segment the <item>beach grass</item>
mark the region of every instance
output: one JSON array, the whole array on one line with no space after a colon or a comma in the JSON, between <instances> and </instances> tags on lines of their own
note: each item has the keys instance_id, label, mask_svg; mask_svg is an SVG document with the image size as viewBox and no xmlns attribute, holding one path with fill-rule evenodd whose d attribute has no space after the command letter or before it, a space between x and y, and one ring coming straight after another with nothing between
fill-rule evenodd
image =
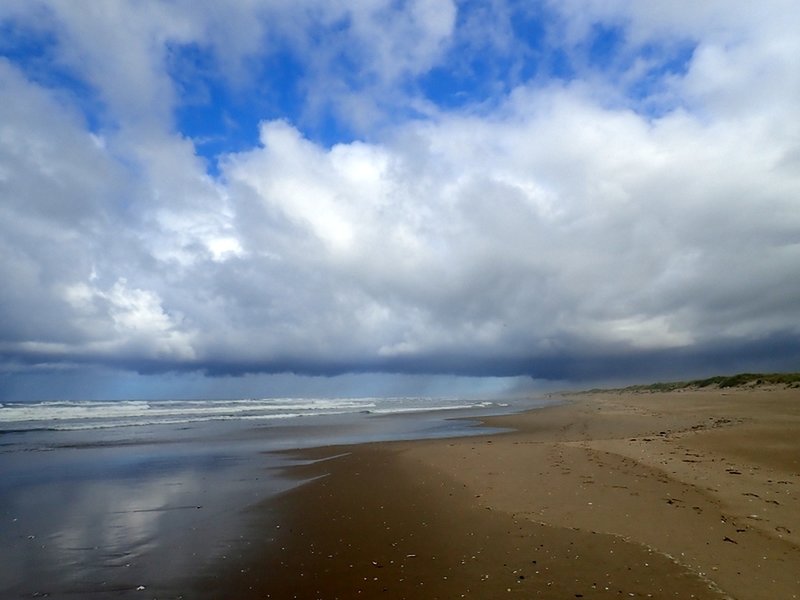
<instances>
[{"instance_id":1,"label":"beach grass","mask_svg":"<svg viewBox=\"0 0 800 600\"><path fill-rule=\"evenodd\" d=\"M616 392L669 392L679 390L684 390L708 388L715 388L719 389L771 385L800 388L800 372L778 373L749 373L745 372L732 375L719 375L701 379L650 383L646 384L639 384L618 388L594 388L581 393Z\"/></svg>"}]
</instances>

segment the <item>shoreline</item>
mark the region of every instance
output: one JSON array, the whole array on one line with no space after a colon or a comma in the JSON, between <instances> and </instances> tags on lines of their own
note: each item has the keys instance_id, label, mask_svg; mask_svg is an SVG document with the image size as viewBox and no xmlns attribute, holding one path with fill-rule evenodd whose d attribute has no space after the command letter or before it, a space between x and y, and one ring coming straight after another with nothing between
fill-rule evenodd
<instances>
[{"instance_id":1,"label":"shoreline","mask_svg":"<svg viewBox=\"0 0 800 600\"><path fill-rule=\"evenodd\" d=\"M198 587L210 597L267 598L416 598L493 598L506 594L546 598L800 598L800 439L800 390L768 389L647 392L616 392L567 395L565 404L485 419L488 426L514 428L512 432L461 438L376 443L307 450L290 455L326 460L291 469L291 475L314 480L261 505L252 512L260 540L243 560L200 578Z\"/></svg>"},{"instance_id":2,"label":"shoreline","mask_svg":"<svg viewBox=\"0 0 800 600\"><path fill-rule=\"evenodd\" d=\"M0 533L8 556L0 567L0 596L6 598L92 596L141 599L142 593L160 599L198 596L193 583L199 574L216 571L218 566L245 560L269 528L253 505L267 505L269 498L307 481L291 469L306 462L299 449L377 441L433 438L494 432L479 425L478 417L493 409L499 414L514 409L513 403L437 401L438 411L407 410L424 401L421 397L391 400L375 414L353 411L354 400L345 401L348 412L279 419L193 420L196 414L178 423L151 423L145 408L138 406L141 425L107 427L109 416L102 410L109 403L93 403L89 426L49 430L32 429L0 433L3 442L0 454ZM58 422L59 414L40 414L51 407L33 406L39 417ZM301 402L312 410L339 400ZM527 406L535 406L535 399L515 399ZM81 409L80 403L71 403L66 409ZM210 412L220 408L212 402ZM111 420L121 414L111 411Z\"/></svg>"}]
</instances>

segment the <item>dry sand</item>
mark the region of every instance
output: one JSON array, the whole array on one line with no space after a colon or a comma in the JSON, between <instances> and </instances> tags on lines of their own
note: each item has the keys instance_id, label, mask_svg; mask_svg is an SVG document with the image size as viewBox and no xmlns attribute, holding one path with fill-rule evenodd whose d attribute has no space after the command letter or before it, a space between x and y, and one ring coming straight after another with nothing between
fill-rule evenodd
<instances>
[{"instance_id":1,"label":"dry sand","mask_svg":"<svg viewBox=\"0 0 800 600\"><path fill-rule=\"evenodd\" d=\"M320 477L264 506L263 546L246 561L204 580L203 587L211 596L245 598L501 598L685 598L788 599L800 597L800 390L754 389L728 391L712 390L660 393L607 393L574 396L564 405L491 420L491 424L515 428L513 433L479 437L318 449L304 455L309 458L338 457L297 469L298 477Z\"/></svg>"}]
</instances>

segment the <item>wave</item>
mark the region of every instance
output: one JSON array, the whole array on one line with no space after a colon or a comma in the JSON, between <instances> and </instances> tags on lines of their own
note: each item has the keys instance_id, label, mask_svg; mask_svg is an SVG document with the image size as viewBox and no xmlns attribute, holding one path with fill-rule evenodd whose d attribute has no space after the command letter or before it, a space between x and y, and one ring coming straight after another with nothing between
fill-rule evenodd
<instances>
[{"instance_id":1,"label":"wave","mask_svg":"<svg viewBox=\"0 0 800 600\"><path fill-rule=\"evenodd\" d=\"M461 399L448 399L420 397L371 398L263 398L220 400L157 400L99 401L91 400L0 403L0 432L40 430L82 430L155 425L175 425L210 421L255 420L272 421L352 413L379 415L488 408L502 404L486 401L465 401Z\"/></svg>"}]
</instances>

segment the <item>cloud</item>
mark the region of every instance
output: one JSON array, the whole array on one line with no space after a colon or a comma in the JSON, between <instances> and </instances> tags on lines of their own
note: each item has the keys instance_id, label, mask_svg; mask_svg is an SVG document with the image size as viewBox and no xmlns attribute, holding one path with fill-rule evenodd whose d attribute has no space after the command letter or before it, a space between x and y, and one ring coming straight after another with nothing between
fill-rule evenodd
<instances>
[{"instance_id":1,"label":"cloud","mask_svg":"<svg viewBox=\"0 0 800 600\"><path fill-rule=\"evenodd\" d=\"M197 92L202 89L193 61L197 54L206 57L205 75L254 98L285 92L266 88L259 80L266 76L266 87L292 86L303 95L297 118L315 124L332 111L343 124L362 130L381 119L379 111L409 101L409 94L401 91L409 79L430 70L447 47L455 24L456 8L451 1L412 0L400 6L390 0L363 0L358 2L331 2L327 0L305 0L304 2L210 1L151 2L145 6L130 0L99 4L76 11L72 3L58 0L12 3L0 8L0 18L12 22L12 29L34 35L46 60L73 81L79 81L97 96L105 121L120 128L169 130L173 112L186 100L173 78ZM285 81L269 58L291 56L300 65L295 81ZM360 114L347 114L358 106Z\"/></svg>"},{"instance_id":2,"label":"cloud","mask_svg":"<svg viewBox=\"0 0 800 600\"><path fill-rule=\"evenodd\" d=\"M658 2L649 10L624 2L564 4L543 30L564 32L562 48L577 68L570 77L512 77L492 101L447 108L413 84L437 68L447 68L453 47L465 48L475 22L460 18L453 7L416 1L403 8L376 1L355 3L235 3L229 6L154 3L145 8L122 2L77 12L67 3L47 3L47 29L56 41L51 59L95 92L110 117L97 123L83 92L42 76L24 56L0 61L0 276L10 284L1 288L0 353L8 371L20 365L106 365L143 372L204 371L212 374L376 372L479 375L527 375L558 379L619 378L626 370L659 373L752 365L781 366L798 354L800 231L800 100L798 36L769 11L757 9L743 16L716 6L679 11ZM215 157L218 172L212 177L189 132L176 131L175 111L186 101L170 70L169 53L194 44L211 50L214 64L241 90L258 83L247 68L285 43L304 66L305 103L298 121L264 116L255 146ZM302 130L303 115L354 105L369 107L363 138L323 144ZM593 70L580 58L596 24L621 28L625 57L610 70ZM523 43L505 28L491 42L470 38L481 49ZM687 43L693 49L678 70L655 69ZM659 81L641 97L628 87L646 70ZM25 4L16 6L16 24L31 18ZM641 52L647 43L661 48L656 59ZM509 13L505 4L492 13L502 22ZM395 107L422 106L413 117ZM656 95L663 110L649 110ZM233 44L223 41L241 26Z\"/></svg>"}]
</instances>

